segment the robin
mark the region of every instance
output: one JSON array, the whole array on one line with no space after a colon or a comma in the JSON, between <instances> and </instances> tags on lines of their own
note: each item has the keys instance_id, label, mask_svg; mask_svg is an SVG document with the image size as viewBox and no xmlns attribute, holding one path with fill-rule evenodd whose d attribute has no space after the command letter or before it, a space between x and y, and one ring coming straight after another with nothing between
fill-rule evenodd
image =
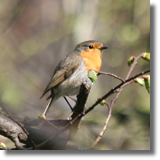
<instances>
[{"instance_id":1,"label":"robin","mask_svg":"<svg viewBox=\"0 0 160 160\"><path fill-rule=\"evenodd\" d=\"M60 61L56 68L50 81L43 93L41 97L42 98L47 92L51 91L51 93L47 99L48 100L49 98L49 102L43 114L45 116L52 103L54 102L62 96L69 96L76 95L79 93L80 87L84 81L88 80L88 71L91 70L99 71L101 67L102 61L102 52L103 50L109 48L102 45L104 44L94 40L88 40L90 41L86 41L79 44L75 47L74 51L67 55L64 59Z\"/></svg>"}]
</instances>

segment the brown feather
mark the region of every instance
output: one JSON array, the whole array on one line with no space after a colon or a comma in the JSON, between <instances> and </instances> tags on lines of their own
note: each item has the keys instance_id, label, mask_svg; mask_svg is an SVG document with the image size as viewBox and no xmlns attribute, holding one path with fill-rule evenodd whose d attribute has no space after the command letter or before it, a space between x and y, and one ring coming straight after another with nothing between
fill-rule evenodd
<instances>
[{"instance_id":1,"label":"brown feather","mask_svg":"<svg viewBox=\"0 0 160 160\"><path fill-rule=\"evenodd\" d=\"M78 69L82 62L82 57L78 56L75 52L68 54L58 65L55 69L54 73L50 81L42 95L41 98L49 91L53 89L55 87L56 87L68 78ZM53 93L48 97L51 97Z\"/></svg>"}]
</instances>

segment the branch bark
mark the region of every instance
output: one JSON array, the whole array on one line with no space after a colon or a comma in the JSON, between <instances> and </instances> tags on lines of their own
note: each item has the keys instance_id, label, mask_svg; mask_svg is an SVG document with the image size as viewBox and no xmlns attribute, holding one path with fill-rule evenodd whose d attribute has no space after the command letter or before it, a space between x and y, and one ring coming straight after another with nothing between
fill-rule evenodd
<instances>
[{"instance_id":1,"label":"branch bark","mask_svg":"<svg viewBox=\"0 0 160 160\"><path fill-rule=\"evenodd\" d=\"M72 120L73 120L79 115L84 113L85 107L86 102L91 88L91 83L90 86L87 82L83 82L82 87L81 85L80 91L77 97L77 102L73 110L73 114L71 116ZM78 117L80 118L77 118L71 126L70 131L70 136L69 134L70 139L73 139L76 135L77 131L80 127L82 117Z\"/></svg>"},{"instance_id":2,"label":"branch bark","mask_svg":"<svg viewBox=\"0 0 160 160\"><path fill-rule=\"evenodd\" d=\"M21 127L20 125L19 125L14 121L6 115L5 115L1 113L0 114L0 134L6 137L7 137L12 140L17 148L22 149L23 149L22 144L21 145L20 141L24 141L27 143L25 144L30 144L30 139L29 141L28 136Z\"/></svg>"},{"instance_id":3,"label":"branch bark","mask_svg":"<svg viewBox=\"0 0 160 160\"><path fill-rule=\"evenodd\" d=\"M18 123L10 117L7 115L0 113L0 134L12 140L16 147L16 149L36 149L36 145L37 145L43 142L55 133L50 133L40 130L29 127ZM40 148L43 149L65 149L66 143L69 140L61 136L56 139L57 140L51 141L44 147L46 148ZM25 144L25 146L22 145ZM35 144L35 146L33 145ZM15 149L14 147L13 149ZM33 143L34 141L34 144Z\"/></svg>"}]
</instances>

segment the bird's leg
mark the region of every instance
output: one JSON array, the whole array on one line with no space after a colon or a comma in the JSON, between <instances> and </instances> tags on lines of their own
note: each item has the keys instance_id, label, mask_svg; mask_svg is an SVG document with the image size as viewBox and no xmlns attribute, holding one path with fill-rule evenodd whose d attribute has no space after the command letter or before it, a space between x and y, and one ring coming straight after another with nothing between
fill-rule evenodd
<instances>
[{"instance_id":1,"label":"bird's leg","mask_svg":"<svg viewBox=\"0 0 160 160\"><path fill-rule=\"evenodd\" d=\"M70 108L73 113L73 108L72 107L65 96L64 97L65 101L66 101Z\"/></svg>"},{"instance_id":2,"label":"bird's leg","mask_svg":"<svg viewBox=\"0 0 160 160\"><path fill-rule=\"evenodd\" d=\"M48 103L43 113L44 116L46 116L47 112L49 109L52 103L54 98L51 98Z\"/></svg>"},{"instance_id":3,"label":"bird's leg","mask_svg":"<svg viewBox=\"0 0 160 160\"><path fill-rule=\"evenodd\" d=\"M70 96L67 96L75 102L77 102L77 100L76 100Z\"/></svg>"}]
</instances>

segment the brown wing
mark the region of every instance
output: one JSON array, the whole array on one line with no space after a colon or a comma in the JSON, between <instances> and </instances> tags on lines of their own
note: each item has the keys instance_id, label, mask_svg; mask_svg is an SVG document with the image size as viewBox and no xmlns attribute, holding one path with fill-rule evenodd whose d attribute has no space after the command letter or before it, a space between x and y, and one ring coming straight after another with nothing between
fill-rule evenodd
<instances>
[{"instance_id":1,"label":"brown wing","mask_svg":"<svg viewBox=\"0 0 160 160\"><path fill-rule=\"evenodd\" d=\"M82 58L74 53L72 53L68 55L61 61L60 62L56 68L54 72L53 76L50 81L41 97L41 98L49 91L60 84L65 80L71 76L79 67L80 66L82 61L81 62Z\"/></svg>"}]
</instances>

